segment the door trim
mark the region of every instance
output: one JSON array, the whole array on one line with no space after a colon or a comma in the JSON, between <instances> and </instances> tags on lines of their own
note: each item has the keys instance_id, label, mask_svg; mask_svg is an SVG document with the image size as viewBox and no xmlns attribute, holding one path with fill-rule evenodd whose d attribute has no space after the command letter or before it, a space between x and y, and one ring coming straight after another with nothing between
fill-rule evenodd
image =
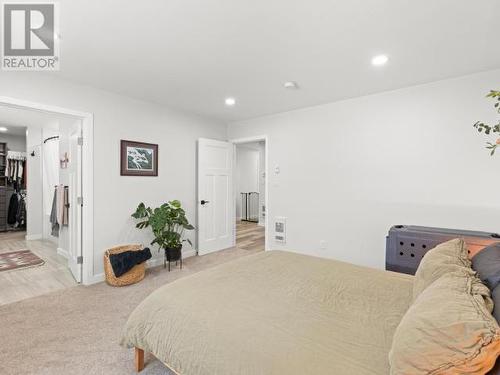
<instances>
[{"instance_id":1,"label":"door trim","mask_svg":"<svg viewBox=\"0 0 500 375\"><path fill-rule=\"evenodd\" d=\"M82 129L84 142L82 148L82 192L85 198L85 203L82 209L82 253L83 259L82 280L82 284L88 285L102 280L102 275L94 275L94 226L93 217L94 200L93 181L94 177L93 172L93 142L94 114L46 104L23 100L15 98L0 96L0 105L14 108L32 110L48 113L62 114L80 118L82 122Z\"/></svg>"},{"instance_id":2,"label":"door trim","mask_svg":"<svg viewBox=\"0 0 500 375\"><path fill-rule=\"evenodd\" d=\"M266 251L270 250L269 222L270 203L269 196L269 139L267 135L261 135L257 136L246 137L242 138L230 139L229 142L233 143L234 147L239 144L243 144L247 143L263 141L265 142L265 202L266 206L265 217L265 249ZM236 244L236 227L235 212L234 215L234 232L233 237L234 241L233 246L237 245ZM238 199L236 195L236 190L233 186L234 199L234 212L236 209L236 199ZM233 177L235 174L236 164L233 159ZM237 157L236 156L236 152L233 152L233 158ZM233 178L233 185L235 180Z\"/></svg>"}]
</instances>

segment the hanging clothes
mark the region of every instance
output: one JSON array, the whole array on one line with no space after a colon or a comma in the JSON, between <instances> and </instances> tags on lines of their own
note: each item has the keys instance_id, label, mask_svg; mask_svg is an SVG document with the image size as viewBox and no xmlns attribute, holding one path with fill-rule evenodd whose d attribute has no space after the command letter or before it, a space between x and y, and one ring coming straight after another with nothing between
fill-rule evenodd
<instances>
[{"instance_id":1,"label":"hanging clothes","mask_svg":"<svg viewBox=\"0 0 500 375\"><path fill-rule=\"evenodd\" d=\"M18 162L17 179L21 179L22 180L23 175L24 163L25 162Z\"/></svg>"},{"instance_id":2,"label":"hanging clothes","mask_svg":"<svg viewBox=\"0 0 500 375\"><path fill-rule=\"evenodd\" d=\"M58 185L56 187L57 204L56 208L57 216L57 221L60 226L67 226L69 221L68 222L69 210L69 190L68 186Z\"/></svg>"},{"instance_id":3,"label":"hanging clothes","mask_svg":"<svg viewBox=\"0 0 500 375\"><path fill-rule=\"evenodd\" d=\"M15 225L17 221L17 215L19 207L19 198L17 193L13 193L11 197L9 203L7 219L7 223L10 225Z\"/></svg>"},{"instance_id":4,"label":"hanging clothes","mask_svg":"<svg viewBox=\"0 0 500 375\"><path fill-rule=\"evenodd\" d=\"M25 227L26 223L26 208L25 193L20 193L18 194L19 198L19 201L18 210L16 218L17 223L17 227Z\"/></svg>"},{"instance_id":5,"label":"hanging clothes","mask_svg":"<svg viewBox=\"0 0 500 375\"><path fill-rule=\"evenodd\" d=\"M50 222L52 226L51 231L52 236L57 237L59 236L59 225L57 219L57 189L54 189L54 192L52 206L50 217Z\"/></svg>"},{"instance_id":6,"label":"hanging clothes","mask_svg":"<svg viewBox=\"0 0 500 375\"><path fill-rule=\"evenodd\" d=\"M11 151L7 151L7 161L5 170L4 174L8 179L10 183L18 182L24 185L24 178L25 178L24 174L26 159L26 152Z\"/></svg>"}]
</instances>

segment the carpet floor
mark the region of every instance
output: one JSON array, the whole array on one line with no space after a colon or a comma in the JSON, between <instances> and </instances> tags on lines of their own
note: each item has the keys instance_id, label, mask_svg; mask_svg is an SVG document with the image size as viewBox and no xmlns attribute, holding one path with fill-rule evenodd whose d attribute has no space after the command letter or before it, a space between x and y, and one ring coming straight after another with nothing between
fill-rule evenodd
<instances>
[{"instance_id":1,"label":"carpet floor","mask_svg":"<svg viewBox=\"0 0 500 375\"><path fill-rule=\"evenodd\" d=\"M232 248L203 256L187 258L182 270L175 268L170 273L161 267L148 269L146 278L138 284L120 288L111 287L104 283L87 286L77 286L6 305L0 306L0 374L11 375L24 374L57 375L61 374L82 375L120 375L135 374L133 366L133 351L122 348L118 344L122 328L131 312L146 296L159 287L175 280L231 260L254 253L261 250L247 250L239 248ZM146 368L141 374L148 375L171 374L163 364L150 355L145 355Z\"/></svg>"}]
</instances>

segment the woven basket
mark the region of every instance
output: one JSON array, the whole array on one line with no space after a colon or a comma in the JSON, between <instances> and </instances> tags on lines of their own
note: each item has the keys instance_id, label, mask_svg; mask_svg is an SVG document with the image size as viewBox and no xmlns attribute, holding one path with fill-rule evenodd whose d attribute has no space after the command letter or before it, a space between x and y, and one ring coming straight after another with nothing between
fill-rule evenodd
<instances>
[{"instance_id":1,"label":"woven basket","mask_svg":"<svg viewBox=\"0 0 500 375\"><path fill-rule=\"evenodd\" d=\"M115 286L124 286L136 283L142 280L145 276L146 261L135 266L130 270L121 276L116 278L110 262L109 257L112 254L118 254L127 251L137 251L142 250L143 247L140 245L122 245L106 250L104 254L104 266L106 282L110 285Z\"/></svg>"}]
</instances>

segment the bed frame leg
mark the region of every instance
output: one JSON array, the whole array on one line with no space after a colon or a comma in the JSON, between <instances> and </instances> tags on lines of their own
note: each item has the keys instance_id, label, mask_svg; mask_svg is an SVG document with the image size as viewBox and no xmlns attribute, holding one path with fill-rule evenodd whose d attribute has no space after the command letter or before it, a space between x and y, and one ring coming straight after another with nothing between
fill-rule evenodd
<instances>
[{"instance_id":1,"label":"bed frame leg","mask_svg":"<svg viewBox=\"0 0 500 375\"><path fill-rule=\"evenodd\" d=\"M135 347L135 368L136 372L139 372L143 370L144 368L144 350L143 350L139 348Z\"/></svg>"}]
</instances>

